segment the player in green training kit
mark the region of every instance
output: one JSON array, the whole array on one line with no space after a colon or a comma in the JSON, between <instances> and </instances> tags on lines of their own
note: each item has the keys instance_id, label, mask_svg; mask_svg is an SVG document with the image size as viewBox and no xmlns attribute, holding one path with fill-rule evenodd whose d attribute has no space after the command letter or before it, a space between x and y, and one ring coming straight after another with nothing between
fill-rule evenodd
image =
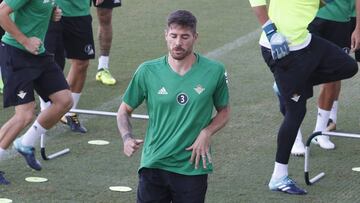
<instances>
[{"instance_id":1,"label":"player in green training kit","mask_svg":"<svg viewBox=\"0 0 360 203\"><path fill-rule=\"evenodd\" d=\"M223 65L215 61L210 60L199 54L193 52L193 48L198 36L196 29L196 19L190 11L179 10L169 14L165 35L165 39L167 43L169 54L160 58L142 63L135 73L123 97L123 101L119 108L118 115L118 127L123 139L124 147L124 153L129 156L139 149L143 141L134 137L129 119L132 112L145 100L149 115L149 122L146 134L139 171L139 182L137 198L138 202L204 202L207 188L207 174L211 173L213 169L210 149L211 137L226 124L229 118L229 96L225 69ZM214 106L217 112L212 119Z\"/></svg>"},{"instance_id":2,"label":"player in green training kit","mask_svg":"<svg viewBox=\"0 0 360 203\"><path fill-rule=\"evenodd\" d=\"M67 80L71 90L74 103L72 108L76 109L82 93L85 84L87 71L91 59L94 59L95 55L95 51L92 28L92 18L90 14L90 0L55 0L56 4L63 10L63 16L60 22L50 24L46 37L45 44L46 48L55 55L56 61L61 68L64 69L65 63L65 57L70 60L70 68L67 76ZM61 122L68 125L73 132L87 133L87 130L80 122L78 114L68 112L62 117ZM42 109L44 109L51 104L42 102L41 102ZM103 2L103 0L95 0L95 4L99 4Z\"/></svg>"},{"instance_id":3,"label":"player in green training kit","mask_svg":"<svg viewBox=\"0 0 360 203\"><path fill-rule=\"evenodd\" d=\"M0 69L0 94L4 93L3 92L3 82L1 72L1 66ZM5 32L0 25L0 40L2 36L3 36ZM3 0L0 0L0 4L2 1Z\"/></svg>"},{"instance_id":4,"label":"player in green training kit","mask_svg":"<svg viewBox=\"0 0 360 203\"><path fill-rule=\"evenodd\" d=\"M36 103L35 105L34 90L46 101L51 101L52 105L47 110L40 113L34 122L24 135L14 141L14 148L23 156L30 167L36 170L41 170L41 164L35 159L35 143L39 140L40 136L57 123L60 119L70 108L72 104L71 94L67 83L61 70L54 61L54 56L46 51L43 43L50 20L59 21L61 17L61 10L55 7L54 0L41 1L27 0L4 0L0 5L0 24L6 32L1 40L0 47L0 63L3 79L4 77L4 107L15 106L15 113L7 122L3 124L0 130L0 160L4 157L5 151L21 131L25 129L34 120ZM10 184L3 176L0 172L0 184Z\"/></svg>"},{"instance_id":5,"label":"player in green training kit","mask_svg":"<svg viewBox=\"0 0 360 203\"><path fill-rule=\"evenodd\" d=\"M262 26L263 32L260 41L261 49L263 57L273 75L280 94L284 102L284 118L279 129L277 139L277 150L273 173L268 185L270 190L284 192L290 194L302 195L307 193L305 189L300 188L288 175L288 167L289 157L300 126L306 113L306 102L313 94L313 86L325 83L342 80L354 76L358 70L357 63L339 47L315 35L310 34L307 28L309 24L315 17L320 5L319 0L309 0L305 1L301 0L270 0L269 11L267 11L266 0L249 0L258 20Z\"/></svg>"}]
</instances>

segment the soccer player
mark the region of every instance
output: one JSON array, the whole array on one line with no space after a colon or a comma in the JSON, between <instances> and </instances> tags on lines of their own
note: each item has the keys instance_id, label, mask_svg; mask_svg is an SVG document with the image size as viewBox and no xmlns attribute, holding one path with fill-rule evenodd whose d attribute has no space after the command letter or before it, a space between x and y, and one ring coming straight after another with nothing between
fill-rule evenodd
<instances>
[{"instance_id":1,"label":"soccer player","mask_svg":"<svg viewBox=\"0 0 360 203\"><path fill-rule=\"evenodd\" d=\"M276 157L272 176L268 185L270 190L299 195L303 195L307 193L304 189L300 188L288 175L288 165L290 153L298 131L306 112L306 102L313 94L313 86L320 84L349 78L356 74L358 70L357 63L339 47L315 35L310 34L307 28L309 23L314 19L319 7L319 0L307 0L305 4L303 0L270 0L269 11L267 9L266 0L249 0L256 16L262 26L263 32L260 41L261 49L264 60L273 74L280 93L284 100L285 114L283 121L278 132Z\"/></svg>"},{"instance_id":2,"label":"soccer player","mask_svg":"<svg viewBox=\"0 0 360 203\"><path fill-rule=\"evenodd\" d=\"M97 7L97 15L99 23L98 30L98 37L100 49L100 56L98 60L98 71L96 75L96 80L106 85L116 85L116 80L111 74L109 70L109 58L112 41L113 36L112 21L112 14L113 8L121 6L121 0L104 0L102 4L96 5L96 0L93 0L94 5Z\"/></svg>"},{"instance_id":3,"label":"soccer player","mask_svg":"<svg viewBox=\"0 0 360 203\"><path fill-rule=\"evenodd\" d=\"M185 10L178 10L173 12L168 16L165 34L168 50L168 55L141 64L135 73L125 93L117 114L118 127L123 139L124 153L128 156L133 155L140 147L143 141L134 137L129 119L132 112L137 107L145 100L149 115L149 123L144 144L139 172L139 181L137 197L137 202L197 202L204 202L207 188L207 176L213 169L210 149L211 137L226 124L229 119L229 99L226 75L224 66L218 62L209 59L193 51L194 45L198 37L196 26L197 20L193 14ZM212 118L214 106L217 114Z\"/></svg>"},{"instance_id":4,"label":"soccer player","mask_svg":"<svg viewBox=\"0 0 360 203\"><path fill-rule=\"evenodd\" d=\"M6 32L1 40L0 49L0 64L2 71L5 86L3 95L4 107L15 106L15 114L0 128L0 159L4 157L5 151L14 140L14 147L23 156L30 167L36 170L41 170L41 164L35 159L35 150L34 146L39 137L59 121L62 116L71 108L72 104L71 92L62 72L58 66L54 61L53 55L48 53L43 46L43 42L50 19L57 21L61 19L61 10L54 7L54 1L10 0L4 0L0 5L0 24ZM35 121L22 137L15 139L17 135L33 121L35 114L34 90L46 101L52 100L52 104L47 110L42 112L37 116ZM9 184L1 172L0 175L0 184Z\"/></svg>"},{"instance_id":5,"label":"soccer player","mask_svg":"<svg viewBox=\"0 0 360 203\"><path fill-rule=\"evenodd\" d=\"M352 35L350 19L351 16L355 7L355 0L335 0L320 8L315 19L310 24L308 29L312 33L330 41L337 45L345 51L343 52L349 53L351 48L352 50L359 48L360 36L360 26L356 27ZM338 101L341 85L341 81L330 82L332 83L321 84L320 93L318 100L318 109L316 125L314 131L328 131L336 129ZM312 142L319 145L322 149L335 149L335 143L331 142L328 136L321 135L314 138ZM357 3L360 3L360 0L357 0Z\"/></svg>"},{"instance_id":6,"label":"soccer player","mask_svg":"<svg viewBox=\"0 0 360 203\"><path fill-rule=\"evenodd\" d=\"M70 64L71 64L67 79L70 89L72 93L72 97L74 102L72 108L76 108L81 96L82 90L85 84L87 69L89 65L89 60L94 59L95 55L92 27L92 18L90 14L90 4L89 0L56 0L57 5L63 10L63 17L59 23L51 24L49 32L47 34L45 43L49 50L51 50L55 55L56 60L64 69L65 61L64 57L70 59ZM88 131L80 122L77 114L68 112L61 120L62 123L69 125L70 129L75 132L85 133ZM96 4L100 4L104 0L96 0ZM47 105L41 104L44 106L49 106Z\"/></svg>"},{"instance_id":7,"label":"soccer player","mask_svg":"<svg viewBox=\"0 0 360 203\"><path fill-rule=\"evenodd\" d=\"M4 87L3 83L1 71L1 66L0 69L0 94L4 93L3 92L3 85ZM3 36L5 32L0 25L0 40L2 36ZM0 4L2 1L3 0L0 0Z\"/></svg>"}]
</instances>

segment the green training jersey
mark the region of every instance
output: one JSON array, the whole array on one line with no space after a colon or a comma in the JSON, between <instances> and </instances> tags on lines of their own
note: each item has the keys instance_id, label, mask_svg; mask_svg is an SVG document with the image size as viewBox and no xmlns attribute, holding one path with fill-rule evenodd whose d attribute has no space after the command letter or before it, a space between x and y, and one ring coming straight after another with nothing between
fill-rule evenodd
<instances>
[{"instance_id":1,"label":"green training jersey","mask_svg":"<svg viewBox=\"0 0 360 203\"><path fill-rule=\"evenodd\" d=\"M156 168L180 174L189 175L193 175L206 174L211 172L213 168L211 163L207 163L207 168L204 170L201 160L197 170L189 161L192 152L185 149L193 144L202 129L210 124L214 107L224 107L228 105L229 101L229 96L224 65L208 59L196 53L196 61L185 75L181 76L174 72L169 65L167 56L146 62L140 65L133 77L123 97L123 101L133 108L137 108L145 99L149 116L149 121L142 153L140 168Z\"/></svg>"},{"instance_id":2,"label":"green training jersey","mask_svg":"<svg viewBox=\"0 0 360 203\"><path fill-rule=\"evenodd\" d=\"M289 42L289 46L290 50L297 50L303 48L309 44L310 40L310 35L307 29L309 23L314 19L319 7L319 0L271 0L270 3L268 13L270 20L275 24L277 28L279 33L283 34L287 38ZM263 46L270 48L269 42L263 32L259 43ZM266 0L249 0L252 6L257 6L266 5Z\"/></svg>"},{"instance_id":3,"label":"green training jersey","mask_svg":"<svg viewBox=\"0 0 360 203\"><path fill-rule=\"evenodd\" d=\"M11 18L21 32L28 37L37 37L43 42L45 37L53 10L54 0L4 0L5 2L13 11L10 15ZM18 42L10 34L6 32L2 38L3 42L10 45L26 51L25 47ZM39 49L39 53L43 53L45 50L43 43Z\"/></svg>"},{"instance_id":4,"label":"green training jersey","mask_svg":"<svg viewBox=\"0 0 360 203\"><path fill-rule=\"evenodd\" d=\"M351 12L351 17L350 15L351 18L356 17L356 0L354 0L354 4L352 5Z\"/></svg>"},{"instance_id":5,"label":"green training jersey","mask_svg":"<svg viewBox=\"0 0 360 203\"><path fill-rule=\"evenodd\" d=\"M72 17L85 16L90 15L90 0L56 0L57 5L62 9L62 12L63 16L68 17Z\"/></svg>"},{"instance_id":6,"label":"green training jersey","mask_svg":"<svg viewBox=\"0 0 360 203\"><path fill-rule=\"evenodd\" d=\"M328 20L339 22L349 22L352 15L353 10L355 6L355 0L334 0L333 2L329 3L328 3L320 9L319 10L317 14L317 17Z\"/></svg>"}]
</instances>

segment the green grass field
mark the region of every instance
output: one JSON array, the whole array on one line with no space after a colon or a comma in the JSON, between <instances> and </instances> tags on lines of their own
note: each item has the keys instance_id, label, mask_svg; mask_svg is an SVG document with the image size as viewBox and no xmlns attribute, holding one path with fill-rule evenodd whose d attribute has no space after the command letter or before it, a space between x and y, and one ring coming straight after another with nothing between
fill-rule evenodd
<instances>
[{"instance_id":1,"label":"green grass field","mask_svg":"<svg viewBox=\"0 0 360 203\"><path fill-rule=\"evenodd\" d=\"M97 60L92 61L88 71L87 81L78 108L109 111L116 111L121 101L121 96L138 65L146 60L158 57L167 53L163 35L167 14L176 9L189 9L198 17L199 40L195 50L220 61L226 65L229 74L231 97L232 117L226 128L220 131L212 140L213 158L215 169L213 174L209 176L209 184L206 203L241 202L360 202L359 190L360 180L360 173L352 171L352 167L360 167L360 153L358 139L332 138L338 148L332 151L325 151L315 146L311 147L310 172L312 176L322 171L326 172L325 178L312 186L306 186L304 180L304 157L291 157L289 167L290 175L310 193L305 196L293 196L269 191L267 185L272 172L275 155L277 130L282 118L278 108L278 102L272 91L273 77L263 61L258 47L259 27L248 1L227 0L223 1L207 0L174 0L128 1L124 0L122 8L114 10L113 16L114 36L111 54L111 71L118 81L116 86L109 87L98 84L95 80ZM0 162L0 169L6 172L6 177L13 183L9 186L0 186L0 198L8 198L16 202L108 202L130 203L136 201L137 173L140 152L128 159L122 152L122 143L114 117L99 117L82 115L80 119L89 131L86 135L71 133L66 126L59 124L48 132L46 148L48 154L68 147L72 151L65 156L49 161L41 161L44 169L39 172L29 169L21 156L17 154L10 148L8 158ZM359 116L360 108L359 75L344 82L339 106L338 131L359 132ZM317 87L315 97L309 100L307 114L302 126L303 135L306 139L315 127ZM147 121L133 120L133 126L138 137L143 137ZM113 192L107 188L114 185L124 185L132 187L133 191L125 193ZM4 109L0 107L0 125L12 116L13 108ZM28 183L24 179L29 176L47 177L50 181L43 183ZM96 146L87 144L88 140L101 139L109 141L110 145ZM135 113L146 114L146 109L142 106ZM93 18L94 31L98 27L95 14ZM40 160L40 152L36 155Z\"/></svg>"}]
</instances>

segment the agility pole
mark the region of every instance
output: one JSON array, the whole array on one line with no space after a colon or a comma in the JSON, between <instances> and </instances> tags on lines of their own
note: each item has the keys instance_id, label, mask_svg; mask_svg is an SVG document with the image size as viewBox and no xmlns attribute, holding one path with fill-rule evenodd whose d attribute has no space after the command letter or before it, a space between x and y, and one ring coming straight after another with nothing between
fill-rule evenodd
<instances>
[{"instance_id":1,"label":"agility pole","mask_svg":"<svg viewBox=\"0 0 360 203\"><path fill-rule=\"evenodd\" d=\"M305 149L305 158L304 169L305 181L307 185L311 185L318 181L325 176L325 173L323 172L320 173L311 179L308 178L310 178L309 171L309 164L310 148L311 140L315 137L320 135L324 135L337 137L352 138L360 138L360 134L345 133L339 132L325 132L317 131L319 132L314 132L314 133L310 135L306 143Z\"/></svg>"},{"instance_id":2,"label":"agility pole","mask_svg":"<svg viewBox=\"0 0 360 203\"><path fill-rule=\"evenodd\" d=\"M92 115L107 116L111 116L116 117L117 115L117 113L116 112L98 111L94 110L76 109L72 109L69 111L73 113L84 114ZM138 119L148 120L149 118L149 116L147 115L135 114L131 114L131 118Z\"/></svg>"},{"instance_id":3,"label":"agility pole","mask_svg":"<svg viewBox=\"0 0 360 203\"><path fill-rule=\"evenodd\" d=\"M70 152L70 149L68 148L62 150L55 153L51 154L48 156L46 155L45 142L45 136L47 135L43 134L41 136L40 146L41 148L41 155L44 161L45 160L50 160L57 157L64 155Z\"/></svg>"}]
</instances>

